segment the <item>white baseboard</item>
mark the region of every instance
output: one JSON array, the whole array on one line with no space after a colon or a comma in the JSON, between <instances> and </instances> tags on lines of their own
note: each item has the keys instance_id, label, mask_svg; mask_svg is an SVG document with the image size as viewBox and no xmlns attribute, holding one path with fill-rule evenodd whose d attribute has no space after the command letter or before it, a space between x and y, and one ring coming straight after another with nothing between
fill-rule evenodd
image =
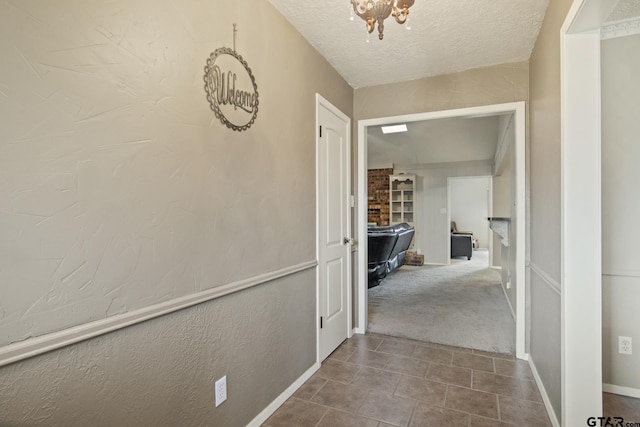
<instances>
[{"instance_id":1,"label":"white baseboard","mask_svg":"<svg viewBox=\"0 0 640 427\"><path fill-rule=\"evenodd\" d=\"M561 427L560 423L551 403L548 395L540 377L536 368L535 364L529 354L528 362L542 398L548 415L553 427Z\"/></svg>"},{"instance_id":2,"label":"white baseboard","mask_svg":"<svg viewBox=\"0 0 640 427\"><path fill-rule=\"evenodd\" d=\"M508 295L505 288L504 284L501 283L501 288L503 291L506 300L510 309L510 311L515 322L516 320L517 322L516 314L514 310Z\"/></svg>"},{"instance_id":3,"label":"white baseboard","mask_svg":"<svg viewBox=\"0 0 640 427\"><path fill-rule=\"evenodd\" d=\"M603 383L602 387L604 392L606 392L626 396L636 398L640 398L640 389L610 384Z\"/></svg>"},{"instance_id":4,"label":"white baseboard","mask_svg":"<svg viewBox=\"0 0 640 427\"><path fill-rule=\"evenodd\" d=\"M320 367L320 363L315 363L282 393L252 420L247 425L247 427L260 427L276 410L300 388Z\"/></svg>"}]
</instances>

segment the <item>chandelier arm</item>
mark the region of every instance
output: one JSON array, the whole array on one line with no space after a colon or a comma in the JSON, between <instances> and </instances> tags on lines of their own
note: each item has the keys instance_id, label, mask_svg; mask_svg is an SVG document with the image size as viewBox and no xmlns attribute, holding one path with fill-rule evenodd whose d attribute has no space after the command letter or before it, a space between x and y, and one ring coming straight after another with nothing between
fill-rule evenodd
<instances>
[{"instance_id":1,"label":"chandelier arm","mask_svg":"<svg viewBox=\"0 0 640 427\"><path fill-rule=\"evenodd\" d=\"M377 23L378 31L378 38L383 41L384 35L384 20L392 15L397 23L404 24L407 20L409 13L409 8L414 4L415 0L363 0L362 4L359 0L350 0L355 14L365 21L368 33L372 33Z\"/></svg>"},{"instance_id":2,"label":"chandelier arm","mask_svg":"<svg viewBox=\"0 0 640 427\"><path fill-rule=\"evenodd\" d=\"M395 19L395 21L399 24L404 24L408 18L409 12L408 8L404 8L400 10L396 8L392 13L392 15Z\"/></svg>"}]
</instances>

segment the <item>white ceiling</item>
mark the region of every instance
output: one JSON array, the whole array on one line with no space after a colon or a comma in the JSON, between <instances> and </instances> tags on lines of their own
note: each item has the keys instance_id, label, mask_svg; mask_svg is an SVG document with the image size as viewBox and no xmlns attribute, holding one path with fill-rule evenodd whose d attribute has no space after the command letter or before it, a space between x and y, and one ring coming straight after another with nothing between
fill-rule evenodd
<instances>
[{"instance_id":1,"label":"white ceiling","mask_svg":"<svg viewBox=\"0 0 640 427\"><path fill-rule=\"evenodd\" d=\"M377 40L377 28L371 35L368 44L365 23L356 16L354 21L350 20L351 0L269 0L294 26L333 66L353 88L391 83L450 73L497 64L524 61L529 59L547 8L548 0L417 0L410 10L410 31L397 24L391 16L385 21L384 40Z\"/></svg>"},{"instance_id":2,"label":"white ceiling","mask_svg":"<svg viewBox=\"0 0 640 427\"><path fill-rule=\"evenodd\" d=\"M441 119L407 123L408 131L404 133L389 134L383 135L379 126L371 126L367 128L368 132L368 163L370 168L388 167L392 164L408 165L442 163L484 160L493 160L499 137L499 116L489 116L491 117Z\"/></svg>"},{"instance_id":3,"label":"white ceiling","mask_svg":"<svg viewBox=\"0 0 640 427\"><path fill-rule=\"evenodd\" d=\"M634 18L640 17L640 0L619 0L617 5L607 19L608 22L612 22Z\"/></svg>"}]
</instances>

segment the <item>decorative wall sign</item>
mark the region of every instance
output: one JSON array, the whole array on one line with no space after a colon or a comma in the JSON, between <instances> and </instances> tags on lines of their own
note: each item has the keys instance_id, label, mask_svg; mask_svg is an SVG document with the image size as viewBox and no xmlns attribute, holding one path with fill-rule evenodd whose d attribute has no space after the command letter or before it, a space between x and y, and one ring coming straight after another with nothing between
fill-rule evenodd
<instances>
[{"instance_id":1,"label":"decorative wall sign","mask_svg":"<svg viewBox=\"0 0 640 427\"><path fill-rule=\"evenodd\" d=\"M243 131L248 129L254 122L257 116L258 108L258 88L254 77L247 63L235 50L235 39L236 27L234 23L234 49L224 47L216 49L207 60L204 77L204 86L210 106L219 120L228 127L236 131Z\"/></svg>"}]
</instances>

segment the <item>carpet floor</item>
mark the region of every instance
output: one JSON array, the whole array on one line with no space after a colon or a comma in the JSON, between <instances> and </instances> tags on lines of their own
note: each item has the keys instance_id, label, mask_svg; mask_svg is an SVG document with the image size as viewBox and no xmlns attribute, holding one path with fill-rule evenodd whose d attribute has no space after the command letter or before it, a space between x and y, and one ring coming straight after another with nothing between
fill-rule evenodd
<instances>
[{"instance_id":1,"label":"carpet floor","mask_svg":"<svg viewBox=\"0 0 640 427\"><path fill-rule=\"evenodd\" d=\"M435 343L493 352L515 354L515 323L501 285L499 272L488 267L488 251L475 251L471 260L453 260L450 265L417 267L403 266L384 280L379 286L368 290L368 332L396 336Z\"/></svg>"}]
</instances>

